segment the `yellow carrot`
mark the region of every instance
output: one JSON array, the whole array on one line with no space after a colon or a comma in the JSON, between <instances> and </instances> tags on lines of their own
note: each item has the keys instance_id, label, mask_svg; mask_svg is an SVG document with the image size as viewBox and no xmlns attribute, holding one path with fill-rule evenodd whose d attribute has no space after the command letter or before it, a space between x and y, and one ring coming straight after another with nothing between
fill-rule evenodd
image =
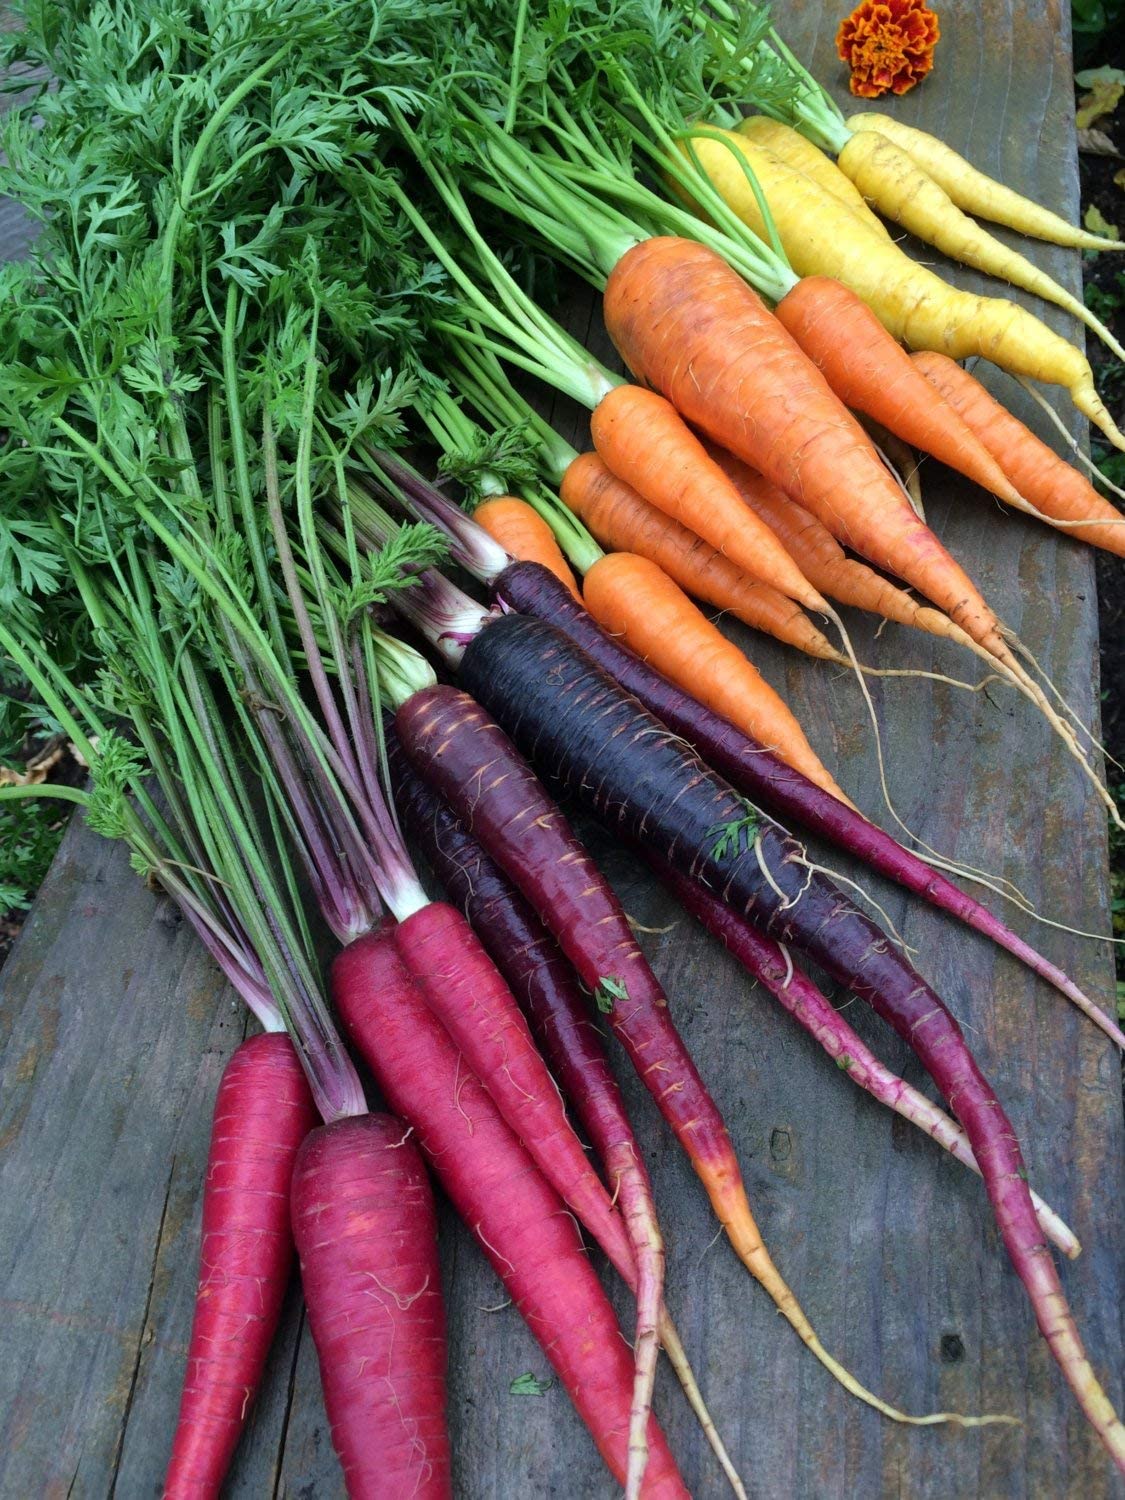
<instances>
[{"instance_id":1,"label":"yellow carrot","mask_svg":"<svg viewBox=\"0 0 1125 1500\"><path fill-rule=\"evenodd\" d=\"M883 237L888 238L889 234L881 219L872 211L863 195L852 181L826 153L792 127L767 116L753 115L743 119L736 128L746 138L772 152L793 169L801 172L825 190L830 192L861 218L865 224Z\"/></svg>"},{"instance_id":2,"label":"yellow carrot","mask_svg":"<svg viewBox=\"0 0 1125 1500\"><path fill-rule=\"evenodd\" d=\"M1125 242L1093 235L982 173L938 138L877 112L864 112L853 115L846 124L853 133L873 131L895 142L964 211L1007 226L1026 235L1071 248L1087 250L1125 250Z\"/></svg>"},{"instance_id":3,"label":"yellow carrot","mask_svg":"<svg viewBox=\"0 0 1125 1500\"><path fill-rule=\"evenodd\" d=\"M1091 328L1118 357L1125 361L1125 351L1104 325L1083 303L1030 261L992 236L959 208L944 188L931 178L895 141L871 129L853 134L838 155L839 168L880 213L955 260L1020 287L1063 308Z\"/></svg>"}]
</instances>

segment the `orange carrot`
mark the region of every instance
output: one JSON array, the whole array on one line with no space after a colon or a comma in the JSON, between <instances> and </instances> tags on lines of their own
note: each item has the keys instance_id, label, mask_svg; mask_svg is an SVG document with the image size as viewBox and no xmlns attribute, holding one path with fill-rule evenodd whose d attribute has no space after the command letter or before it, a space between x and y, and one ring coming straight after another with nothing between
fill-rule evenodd
<instances>
[{"instance_id":1,"label":"orange carrot","mask_svg":"<svg viewBox=\"0 0 1125 1500\"><path fill-rule=\"evenodd\" d=\"M986 488L1010 505L1021 506L1022 497L995 456L946 400L926 382L907 354L866 304L844 285L825 276L804 277L778 304L775 315L822 372L835 394L848 406L870 416L907 443L926 452Z\"/></svg>"},{"instance_id":2,"label":"orange carrot","mask_svg":"<svg viewBox=\"0 0 1125 1500\"><path fill-rule=\"evenodd\" d=\"M503 496L487 500L475 509L474 520L517 560L539 562L564 583L576 600L580 598L575 578L549 526L528 503L515 497Z\"/></svg>"},{"instance_id":3,"label":"orange carrot","mask_svg":"<svg viewBox=\"0 0 1125 1500\"><path fill-rule=\"evenodd\" d=\"M702 245L670 237L652 237L632 247L616 264L607 281L604 304L607 327L633 373L666 395L686 418L756 468L819 518L840 541L915 586L1013 671L1027 679L1004 638L999 621L969 577L912 509L882 464L872 443L793 339L744 280L716 254ZM666 463L651 434L638 430L631 442L654 467ZM684 518L703 533L690 510Z\"/></svg>"},{"instance_id":4,"label":"orange carrot","mask_svg":"<svg viewBox=\"0 0 1125 1500\"><path fill-rule=\"evenodd\" d=\"M826 610L825 600L810 585L774 535L747 510L727 478L709 457L672 402L653 391L627 384L615 387L597 404L590 422L595 448L610 470L661 511L684 524L748 574L811 609ZM619 265L631 260L637 250L631 250ZM609 281L615 283L618 272L616 267ZM610 294L607 286L606 303L608 309ZM679 242L649 241L658 244Z\"/></svg>"},{"instance_id":5,"label":"orange carrot","mask_svg":"<svg viewBox=\"0 0 1125 1500\"><path fill-rule=\"evenodd\" d=\"M713 625L653 561L625 552L614 552L602 558L586 573L583 590L585 606L606 631L623 639L631 649L716 712L724 716L834 796L852 805L813 751L791 711L740 650Z\"/></svg>"},{"instance_id":6,"label":"orange carrot","mask_svg":"<svg viewBox=\"0 0 1125 1500\"><path fill-rule=\"evenodd\" d=\"M958 643L979 654L990 655L940 611L924 605L866 565L848 556L829 530L819 520L751 467L716 445L709 445L709 451L736 485L743 499L777 535L813 584L829 598Z\"/></svg>"},{"instance_id":7,"label":"orange carrot","mask_svg":"<svg viewBox=\"0 0 1125 1500\"><path fill-rule=\"evenodd\" d=\"M848 660L837 651L797 604L775 589L752 579L698 536L656 508L613 473L595 452L579 455L569 466L559 488L564 503L583 521L601 544L611 551L637 554L655 563L687 593L812 656L846 665Z\"/></svg>"},{"instance_id":8,"label":"orange carrot","mask_svg":"<svg viewBox=\"0 0 1125 1500\"><path fill-rule=\"evenodd\" d=\"M951 406L1000 464L1026 504L1018 508L1032 507L1041 519L1051 522L1091 521L1090 525L1064 526L1065 533L1125 557L1125 528L1121 514L1088 483L1086 479L1006 409L968 372L943 354L925 352L911 356L914 365Z\"/></svg>"}]
</instances>

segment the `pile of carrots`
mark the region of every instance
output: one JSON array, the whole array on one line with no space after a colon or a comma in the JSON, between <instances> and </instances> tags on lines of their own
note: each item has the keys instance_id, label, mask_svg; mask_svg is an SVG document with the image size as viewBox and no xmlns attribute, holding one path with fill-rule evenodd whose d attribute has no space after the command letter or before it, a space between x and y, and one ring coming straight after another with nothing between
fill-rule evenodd
<instances>
[{"instance_id":1,"label":"pile of carrots","mask_svg":"<svg viewBox=\"0 0 1125 1500\"><path fill-rule=\"evenodd\" d=\"M1081 352L1006 300L966 297L908 259L874 211L1070 309L1072 300L966 218L965 207L1060 243L1085 243L1034 205L962 168L941 144L873 115L831 137L839 164L785 120L675 120L681 90L670 48L659 98L593 27L545 51L525 89L519 67L540 6L466 7L481 30L465 80L449 67L449 17L442 12L390 44L371 33L365 74L340 61L337 98L367 90L362 130L314 145L296 177L279 104L260 145L280 226L298 199L315 230L287 262L273 242L201 299L174 381L159 297L151 297L155 378L138 359L125 384L154 402L162 442L134 463L96 401L110 373L43 361L43 382L58 378L50 465L72 464L98 503L45 509L102 671L96 692L68 684L48 642L0 624L0 648L90 760L94 791L68 795L175 899L262 1026L228 1063L215 1105L191 1346L164 1492L168 1500L219 1494L258 1386L296 1259L347 1494L441 1500L454 1492L433 1176L494 1266L626 1496L666 1500L689 1493L652 1407L656 1368L665 1353L731 1489L746 1494L675 1326L657 1199L602 1036L620 1045L695 1172L731 1249L809 1349L845 1388L892 1420L970 1426L1013 1420L1004 1413L906 1413L861 1385L823 1345L757 1227L732 1136L617 897L573 828L566 806L584 808L629 847L855 1082L981 1176L1003 1243L1059 1370L1122 1474L1125 1431L1088 1358L1052 1258L1081 1250L1069 1226L1035 1193L1004 1106L945 1001L896 942L810 856L790 828L798 825L971 927L1025 963L1124 1049L1114 1017L954 880L952 859L922 860L857 808L823 763L798 715L705 612L709 606L864 681L895 665L858 663L837 605L866 610L962 649L1046 720L1105 800L1092 740L924 517L885 453L904 443L1077 542L1125 555L1125 517L955 361L979 353L1024 376L1057 382L1122 447ZM630 377L604 368L534 300L517 268L528 243L601 288L604 323ZM894 1075L800 966L813 964L868 1005L913 1049L945 1107ZM160 274L187 279L192 205L236 185L231 167L153 190L170 215ZM510 383L519 370L589 409L590 451L572 450ZM363 301L321 272L343 212L346 242L383 233L395 251L363 268ZM199 140L218 150L230 112L283 66L297 42L269 33L270 53L233 86ZM597 1243L634 1298L628 1344L584 1247ZM300 881L337 950L323 979ZM449 899L431 899L410 852L421 853ZM687 51L695 22L672 6L666 21ZM239 369L238 331L261 327L260 345ZM418 283L389 316L403 264ZM349 1046L379 1095L373 1112ZM410 48L413 94L397 83ZM439 156L434 140L474 142Z\"/></svg>"}]
</instances>

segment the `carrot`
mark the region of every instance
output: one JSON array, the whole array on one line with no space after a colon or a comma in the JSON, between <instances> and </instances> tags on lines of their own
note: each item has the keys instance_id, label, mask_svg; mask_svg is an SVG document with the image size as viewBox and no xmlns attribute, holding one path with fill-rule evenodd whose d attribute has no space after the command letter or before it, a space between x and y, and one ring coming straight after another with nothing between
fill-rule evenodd
<instances>
[{"instance_id":1,"label":"carrot","mask_svg":"<svg viewBox=\"0 0 1125 1500\"><path fill-rule=\"evenodd\" d=\"M517 1132L544 1177L594 1234L637 1297L636 1378L629 1444L628 1495L637 1495L647 1461L646 1436L657 1358L657 1328L662 1296L664 1253L662 1240L648 1216L630 1216L632 1238L587 1158L565 1114L559 1092L531 1038L530 1031L509 990L463 915L448 904L432 902L403 920L394 930L394 941L427 1002L484 1085L508 1125Z\"/></svg>"},{"instance_id":2,"label":"carrot","mask_svg":"<svg viewBox=\"0 0 1125 1500\"><path fill-rule=\"evenodd\" d=\"M606 325L625 360L637 374L667 394L684 416L788 493L823 522L840 541L919 588L996 657L1010 658L996 617L966 575L913 512L881 462L872 444L795 342L746 283L708 248L683 240L661 237L642 242L622 256L606 284Z\"/></svg>"},{"instance_id":3,"label":"carrot","mask_svg":"<svg viewBox=\"0 0 1125 1500\"><path fill-rule=\"evenodd\" d=\"M950 286L931 271L913 262L896 244L867 229L837 199L737 132L723 132L724 141L699 135L689 143L703 170L729 206L761 237L768 233L759 205L736 156L742 154L768 200L774 222L791 265L799 275L828 275L842 282L868 304L895 338L913 348L935 349L960 359L978 354L1016 374L1066 387L1075 405L1120 448L1125 442L1096 391L1089 364L1082 352L1012 301L974 295Z\"/></svg>"},{"instance_id":4,"label":"carrot","mask_svg":"<svg viewBox=\"0 0 1125 1500\"><path fill-rule=\"evenodd\" d=\"M1093 330L1119 358L1125 359L1125 351L1104 325L1081 301L1015 250L996 239L961 210L946 191L893 140L870 128L853 134L837 155L839 166L861 192L884 215L955 260L1013 284L1065 309Z\"/></svg>"},{"instance_id":5,"label":"carrot","mask_svg":"<svg viewBox=\"0 0 1125 1500\"><path fill-rule=\"evenodd\" d=\"M735 482L744 500L773 528L805 572L829 598L948 639L993 658L941 612L919 603L916 599L867 566L848 556L829 530L818 519L754 469L714 443L709 450Z\"/></svg>"},{"instance_id":6,"label":"carrot","mask_svg":"<svg viewBox=\"0 0 1125 1500\"><path fill-rule=\"evenodd\" d=\"M825 277L806 277L784 297L775 310L778 319L821 370L832 389L847 406L867 414L909 444L940 460L1011 505L1022 506L1023 498L998 461L950 404L926 386L905 350L889 334L872 311L841 283Z\"/></svg>"},{"instance_id":7,"label":"carrot","mask_svg":"<svg viewBox=\"0 0 1125 1500\"><path fill-rule=\"evenodd\" d=\"M881 462L870 440L834 395L821 374L749 286L717 254L700 245L666 236L637 243L619 259L607 281L604 308L610 334L632 371L667 396L688 420L782 487L823 522L840 541L915 586L990 653L1049 722L1115 818L1116 807L1076 739L1009 646L999 621L968 576L913 510Z\"/></svg>"},{"instance_id":8,"label":"carrot","mask_svg":"<svg viewBox=\"0 0 1125 1500\"><path fill-rule=\"evenodd\" d=\"M560 485L560 496L607 550L637 554L659 566L685 592L814 657L846 665L847 660L789 597L750 577L693 532L654 507L625 482L612 473L596 452L577 456L568 467Z\"/></svg>"},{"instance_id":9,"label":"carrot","mask_svg":"<svg viewBox=\"0 0 1125 1500\"><path fill-rule=\"evenodd\" d=\"M470 697L449 687L439 687L417 693L397 711L396 724L403 749L417 770L447 801L542 916L601 1008L694 1167L735 1250L807 1346L845 1388L889 1416L914 1423L942 1419L905 1417L873 1396L828 1355L766 1249L750 1209L742 1176L726 1127L673 1023L666 998L637 944L620 903L531 770L502 731ZM493 621L465 650L461 674L478 688L493 659L501 662L500 674L488 686L490 698L507 697L513 682L503 662L504 646L541 626L513 614ZM568 685L544 655L536 661L537 685L527 684L529 698L562 692L555 711L569 722L574 740L602 741L603 721L599 702L570 697ZM631 746L623 740L616 749L628 760ZM562 651L558 662L565 674L568 664ZM554 635L561 648L569 646L564 637Z\"/></svg>"},{"instance_id":10,"label":"carrot","mask_svg":"<svg viewBox=\"0 0 1125 1500\"><path fill-rule=\"evenodd\" d=\"M763 934L747 919L666 862L647 855L648 864L682 904L794 1018L847 1075L851 1081L922 1130L978 1176L981 1170L963 1131L949 1116L905 1081L887 1069L845 1019L775 941ZM1081 1248L1070 1228L1033 1192L1035 1212L1044 1233L1070 1258L1079 1256Z\"/></svg>"},{"instance_id":11,"label":"carrot","mask_svg":"<svg viewBox=\"0 0 1125 1500\"><path fill-rule=\"evenodd\" d=\"M625 1484L634 1364L574 1223L426 1003L396 947L391 929L385 928L350 945L332 962L331 989L338 1012L394 1112L414 1129L419 1146L463 1221L474 1235L571 1398L616 1480ZM645 1500L680 1500L688 1494L655 1418L649 1418L649 1456L642 1491Z\"/></svg>"},{"instance_id":12,"label":"carrot","mask_svg":"<svg viewBox=\"0 0 1125 1500\"><path fill-rule=\"evenodd\" d=\"M961 417L1005 471L1024 502L1016 508L1028 510L1049 523L1062 523L1065 533L1125 557L1125 518L1087 480L994 398L969 372L943 355L926 351L912 356L915 367Z\"/></svg>"},{"instance_id":13,"label":"carrot","mask_svg":"<svg viewBox=\"0 0 1125 1500\"><path fill-rule=\"evenodd\" d=\"M480 526L514 557L539 562L555 574L576 598L580 598L574 575L549 526L524 500L509 496L502 496L486 500L475 509L474 518Z\"/></svg>"},{"instance_id":14,"label":"carrot","mask_svg":"<svg viewBox=\"0 0 1125 1500\"><path fill-rule=\"evenodd\" d=\"M661 1236L648 1173L587 997L582 993L576 974L540 918L446 804L409 764L392 726L386 743L396 807L447 893L469 921L524 1012L565 1097L569 1099L603 1167L614 1202L619 1202L633 1241L660 1244ZM692 1408L735 1493L744 1499L746 1492L707 1409L671 1318L662 1310L659 1323L660 1338Z\"/></svg>"},{"instance_id":15,"label":"carrot","mask_svg":"<svg viewBox=\"0 0 1125 1500\"><path fill-rule=\"evenodd\" d=\"M317 1352L333 1446L341 1461L349 1500L375 1500L384 1496L410 1496L414 1500L451 1500L451 1457L445 1410L446 1344L434 1201L424 1167L407 1128L390 1116L369 1114L338 1120L314 1130L303 1142L293 1171L292 1218L310 1327Z\"/></svg>"},{"instance_id":16,"label":"carrot","mask_svg":"<svg viewBox=\"0 0 1125 1500\"><path fill-rule=\"evenodd\" d=\"M830 157L804 135L783 122L764 115L751 115L740 121L735 129L749 140L770 151L790 167L809 178L824 190L831 193L863 221L867 227L886 239L890 235L882 221L871 209L863 195L848 176L837 167Z\"/></svg>"},{"instance_id":17,"label":"carrot","mask_svg":"<svg viewBox=\"0 0 1125 1500\"><path fill-rule=\"evenodd\" d=\"M627 552L609 553L586 574L582 598L588 610L609 634L619 637L644 660L651 660L667 675L715 711L740 726L819 786L845 802L849 800L813 751L795 717L738 646L731 642L690 602L677 585L655 563Z\"/></svg>"},{"instance_id":18,"label":"carrot","mask_svg":"<svg viewBox=\"0 0 1125 1500\"><path fill-rule=\"evenodd\" d=\"M866 818L809 781L728 721L718 716L611 637L541 567L514 563L494 580L494 594L507 610L548 622L561 632L702 757L737 790L776 816L795 822L995 942L1061 992L1108 1035L1118 1047L1125 1049L1125 1034L1075 983L984 907Z\"/></svg>"},{"instance_id":19,"label":"carrot","mask_svg":"<svg viewBox=\"0 0 1125 1500\"><path fill-rule=\"evenodd\" d=\"M881 113L864 111L851 116L846 123L851 132L873 131L898 145L949 197L961 210L1009 227L1024 234L1071 248L1086 250L1125 250L1125 242L1090 234L976 169L954 150L934 136Z\"/></svg>"},{"instance_id":20,"label":"carrot","mask_svg":"<svg viewBox=\"0 0 1125 1500\"><path fill-rule=\"evenodd\" d=\"M289 1219L289 1186L298 1147L317 1121L312 1096L295 1049L286 1034L266 1032L244 1040L225 1067L216 1098L204 1191L199 1280L179 1415L163 1492L165 1500L193 1500L218 1495L256 1392L280 1316L294 1255Z\"/></svg>"},{"instance_id":21,"label":"carrot","mask_svg":"<svg viewBox=\"0 0 1125 1500\"><path fill-rule=\"evenodd\" d=\"M682 739L671 733L554 628L511 613L484 629L465 653L462 676L473 692L500 716L516 743L532 750L542 770L614 830L680 867L776 940L795 947L870 1004L914 1050L966 1132L981 1171L1008 1254L1029 1295L1040 1329L1084 1413L1119 1467L1125 1473L1125 1428L1092 1370L1037 1220L1017 1136L946 1005L875 924L854 907L842 891L810 865L801 847L711 771ZM588 730L592 708L596 711L596 735Z\"/></svg>"},{"instance_id":22,"label":"carrot","mask_svg":"<svg viewBox=\"0 0 1125 1500\"><path fill-rule=\"evenodd\" d=\"M590 419L595 448L610 470L663 512L688 527L745 572L811 609L826 610L825 602L804 577L773 534L744 508L730 483L686 425L670 400L652 390L626 384L613 387L596 406Z\"/></svg>"}]
</instances>

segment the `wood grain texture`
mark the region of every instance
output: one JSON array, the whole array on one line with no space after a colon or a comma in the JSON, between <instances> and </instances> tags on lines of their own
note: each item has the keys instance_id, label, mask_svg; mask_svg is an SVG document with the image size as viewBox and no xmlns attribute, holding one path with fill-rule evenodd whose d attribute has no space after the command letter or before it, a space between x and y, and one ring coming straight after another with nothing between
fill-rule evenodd
<instances>
[{"instance_id":1,"label":"wood grain texture","mask_svg":"<svg viewBox=\"0 0 1125 1500\"><path fill-rule=\"evenodd\" d=\"M913 1410L1012 1411L1025 1426L981 1433L895 1428L847 1397L805 1352L715 1235L703 1195L638 1084L618 1067L650 1161L668 1240L670 1301L718 1421L758 1500L798 1497L1107 1497L1117 1492L1110 1470L1056 1372L1005 1257L979 1182L856 1089L619 850L590 835L634 918L657 931L643 936L691 1047L729 1122L765 1238L827 1346L873 1389ZM130 874L120 852L73 828L0 984L0 1247L5 1334L0 1361L0 1496L158 1495L187 1343L209 1110L222 1065L243 1034L242 1016L190 939ZM1121 1406L1125 1191L1120 1075L1111 1047L1063 1001L987 944L881 887L877 893L968 1032L1024 1143L1034 1184L1071 1221L1086 1252L1062 1273L1094 1362ZM871 688L880 707L894 801L909 825L930 842L1009 878L1060 921L1106 930L1105 819L1059 746L1022 702L910 681ZM935 72L922 88L889 106L900 118L937 131L980 166L1074 218L1077 207L1067 6L948 0ZM546 1364L466 1233L444 1212L442 1234L451 1341L451 1406L461 1500L614 1493L564 1396L511 1397L510 1380ZM930 521L1086 719L1096 716L1096 624L1091 557L1078 546L1023 521L931 464L923 474ZM343 1491L321 1408L315 1359L295 1294L228 1491L233 1496L338 1500ZM852 681L734 629L763 672L791 699L825 761L864 808L880 809L869 730ZM781 30L822 79L843 83L831 42L842 6L779 4ZM725 1487L664 1373L657 1404L694 1493L719 1497ZM1107 948L1011 918L1096 996L1113 993ZM937 643L888 626L877 654L898 664L971 673L971 665ZM903 1047L853 1001L848 1018L916 1085L925 1082ZM1038 246L1033 256L1067 286L1078 286L1077 257ZM571 308L571 326L606 354L598 314L586 299ZM558 403L557 425L584 447L583 418ZM876 657L872 628L852 619L860 656ZM1074 336L1067 318L1051 311L1046 320Z\"/></svg>"}]
</instances>

